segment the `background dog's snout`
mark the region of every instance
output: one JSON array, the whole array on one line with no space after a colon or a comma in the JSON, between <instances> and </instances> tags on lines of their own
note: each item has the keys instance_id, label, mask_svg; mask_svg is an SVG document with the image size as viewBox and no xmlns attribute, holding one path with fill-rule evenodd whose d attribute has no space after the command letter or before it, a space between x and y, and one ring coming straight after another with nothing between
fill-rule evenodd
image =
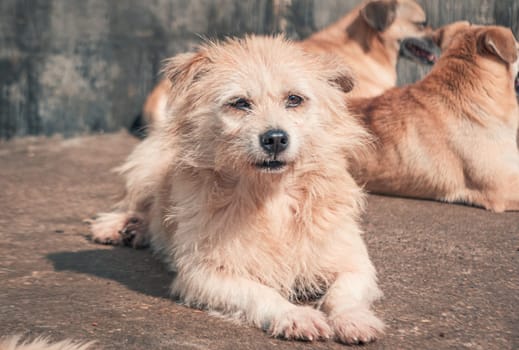
<instances>
[{"instance_id":1,"label":"background dog's snout","mask_svg":"<svg viewBox=\"0 0 519 350\"><path fill-rule=\"evenodd\" d=\"M280 153L287 149L289 144L289 138L287 133L282 130L276 129L274 130L270 130L260 135L260 142L261 146L264 150L270 154L274 154L275 155Z\"/></svg>"}]
</instances>

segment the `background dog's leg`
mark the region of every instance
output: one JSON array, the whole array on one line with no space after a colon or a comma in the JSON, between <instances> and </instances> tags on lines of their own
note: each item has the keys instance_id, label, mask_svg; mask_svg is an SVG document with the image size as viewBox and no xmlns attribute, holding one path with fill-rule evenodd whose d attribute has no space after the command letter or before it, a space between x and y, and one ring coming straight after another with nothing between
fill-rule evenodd
<instances>
[{"instance_id":1,"label":"background dog's leg","mask_svg":"<svg viewBox=\"0 0 519 350\"><path fill-rule=\"evenodd\" d=\"M518 182L517 180L518 186L514 186L510 189L509 190L506 203L506 211L519 211L519 179L518 177Z\"/></svg>"},{"instance_id":2,"label":"background dog's leg","mask_svg":"<svg viewBox=\"0 0 519 350\"><path fill-rule=\"evenodd\" d=\"M320 311L308 306L297 306L291 303L274 289L260 283L244 278L233 276L219 272L202 271L198 270L188 275L180 273L172 284L172 293L180 298L190 306L201 307L220 312L226 315L236 315L250 323L266 330L273 336L287 339L310 340L327 339L333 334L327 323L326 316Z\"/></svg>"},{"instance_id":3,"label":"background dog's leg","mask_svg":"<svg viewBox=\"0 0 519 350\"><path fill-rule=\"evenodd\" d=\"M493 189L484 191L480 196L482 197L481 202L483 203L483 207L494 212L499 213L507 211L519 211L519 175L514 174L507 176L503 176L495 179L488 187ZM507 169L501 171L501 174L507 174Z\"/></svg>"},{"instance_id":4,"label":"background dog's leg","mask_svg":"<svg viewBox=\"0 0 519 350\"><path fill-rule=\"evenodd\" d=\"M384 323L376 317L370 309L371 303L382 295L377 285L375 269L370 260L365 246L360 236L354 238L351 243L352 251L343 252L347 260L344 265L348 270L340 272L336 280L323 298L319 308L328 315L328 319L338 341L348 344L366 343L374 340L383 333Z\"/></svg>"},{"instance_id":5,"label":"background dog's leg","mask_svg":"<svg viewBox=\"0 0 519 350\"><path fill-rule=\"evenodd\" d=\"M512 179L508 185L507 183L507 190L506 192L507 196L506 207L505 211L519 211L519 174L516 174Z\"/></svg>"},{"instance_id":6,"label":"background dog's leg","mask_svg":"<svg viewBox=\"0 0 519 350\"><path fill-rule=\"evenodd\" d=\"M507 203L506 207L506 211L519 211L519 199L517 200L509 200Z\"/></svg>"}]
</instances>

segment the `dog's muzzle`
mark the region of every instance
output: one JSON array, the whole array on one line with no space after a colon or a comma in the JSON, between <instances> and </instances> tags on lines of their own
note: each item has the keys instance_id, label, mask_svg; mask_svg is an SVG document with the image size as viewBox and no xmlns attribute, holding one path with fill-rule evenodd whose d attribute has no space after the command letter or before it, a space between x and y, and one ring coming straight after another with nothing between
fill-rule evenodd
<instances>
[{"instance_id":1,"label":"dog's muzzle","mask_svg":"<svg viewBox=\"0 0 519 350\"><path fill-rule=\"evenodd\" d=\"M285 161L279 159L279 157L289 146L289 135L284 130L278 129L270 129L259 136L259 142L262 149L268 156L268 158L259 162L255 163L255 166L260 169L270 171L277 171L281 170L285 167L286 163Z\"/></svg>"},{"instance_id":2,"label":"dog's muzzle","mask_svg":"<svg viewBox=\"0 0 519 350\"><path fill-rule=\"evenodd\" d=\"M260 140L260 144L263 150L268 154L274 156L274 159L276 159L278 155L287 149L289 144L289 139L288 135L285 131L278 129L271 129L259 136Z\"/></svg>"},{"instance_id":3,"label":"dog's muzzle","mask_svg":"<svg viewBox=\"0 0 519 350\"><path fill-rule=\"evenodd\" d=\"M256 163L255 165L258 169L271 172L276 172L280 171L284 169L286 165L286 162L275 160L264 160L264 161Z\"/></svg>"},{"instance_id":4,"label":"dog's muzzle","mask_svg":"<svg viewBox=\"0 0 519 350\"><path fill-rule=\"evenodd\" d=\"M437 56L435 51L440 51L431 39L421 38L406 38L401 42L400 49L400 56L404 57L410 60L423 64L429 65L433 65L437 60Z\"/></svg>"}]
</instances>

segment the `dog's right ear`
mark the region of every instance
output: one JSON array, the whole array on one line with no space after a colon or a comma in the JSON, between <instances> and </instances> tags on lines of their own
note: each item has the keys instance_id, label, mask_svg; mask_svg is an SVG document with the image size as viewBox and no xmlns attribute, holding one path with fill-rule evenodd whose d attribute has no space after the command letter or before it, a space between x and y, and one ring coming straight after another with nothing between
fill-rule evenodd
<instances>
[{"instance_id":1,"label":"dog's right ear","mask_svg":"<svg viewBox=\"0 0 519 350\"><path fill-rule=\"evenodd\" d=\"M479 35L478 42L478 48L481 53L487 52L492 54L504 61L506 63L511 64L517 61L518 57L515 37L510 29L502 27L493 27L486 29Z\"/></svg>"},{"instance_id":2,"label":"dog's right ear","mask_svg":"<svg viewBox=\"0 0 519 350\"><path fill-rule=\"evenodd\" d=\"M385 31L394 21L396 17L397 4L395 0L376 0L368 3L360 10L360 14L369 25L369 26L378 31L381 32Z\"/></svg>"},{"instance_id":3,"label":"dog's right ear","mask_svg":"<svg viewBox=\"0 0 519 350\"><path fill-rule=\"evenodd\" d=\"M343 60L332 54L324 54L316 57L320 62L322 67L320 70L320 72L325 74L325 78L332 86L337 87L344 92L347 93L351 92L356 85L356 80L353 72L348 66L344 64Z\"/></svg>"},{"instance_id":4,"label":"dog's right ear","mask_svg":"<svg viewBox=\"0 0 519 350\"><path fill-rule=\"evenodd\" d=\"M356 82L351 70L345 68L341 70L337 70L335 76L330 79L331 82L339 86L343 92L348 93L352 91L356 84Z\"/></svg>"},{"instance_id":5,"label":"dog's right ear","mask_svg":"<svg viewBox=\"0 0 519 350\"><path fill-rule=\"evenodd\" d=\"M186 91L194 82L198 81L207 70L207 64L209 63L209 59L207 55L204 51L200 51L193 53L189 53L179 54L165 61L163 72L165 76L172 84L173 89L176 93Z\"/></svg>"}]
</instances>

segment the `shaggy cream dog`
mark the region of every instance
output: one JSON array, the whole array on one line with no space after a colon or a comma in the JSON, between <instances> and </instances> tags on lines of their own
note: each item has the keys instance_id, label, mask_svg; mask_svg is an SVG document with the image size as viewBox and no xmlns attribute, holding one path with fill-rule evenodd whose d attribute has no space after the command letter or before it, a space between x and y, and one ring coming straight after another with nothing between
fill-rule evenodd
<instances>
[{"instance_id":1,"label":"shaggy cream dog","mask_svg":"<svg viewBox=\"0 0 519 350\"><path fill-rule=\"evenodd\" d=\"M32 341L22 341L20 336L10 336L12 337L4 338L0 339L0 350L94 350L93 346L94 342L84 343L78 343L73 341L67 340L62 341L53 343L43 338L38 338Z\"/></svg>"},{"instance_id":2,"label":"shaggy cream dog","mask_svg":"<svg viewBox=\"0 0 519 350\"><path fill-rule=\"evenodd\" d=\"M298 46L281 38L248 37L203 46L197 52L178 56L168 62L165 73L173 84L171 114L132 154L120 170L126 177L126 197L112 213L102 214L92 226L93 240L103 243L142 245L149 241L154 251L159 252L177 275L171 286L172 293L188 305L219 312L265 329L271 335L288 339L315 340L333 337L344 343L370 342L383 332L383 324L370 309L371 303L381 295L376 282L375 270L368 256L358 223L363 201L363 193L348 173L344 154L354 154L365 143L366 132L346 111L344 94L354 87L348 70L334 59L311 55ZM317 300L314 307L300 303Z\"/></svg>"}]
</instances>

